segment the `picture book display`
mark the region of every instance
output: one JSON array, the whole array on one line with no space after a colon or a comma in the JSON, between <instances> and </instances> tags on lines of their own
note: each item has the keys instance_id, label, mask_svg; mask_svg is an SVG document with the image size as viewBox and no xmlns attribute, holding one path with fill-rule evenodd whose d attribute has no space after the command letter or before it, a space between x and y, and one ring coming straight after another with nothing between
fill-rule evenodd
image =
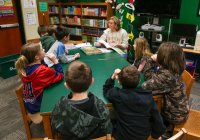
<instances>
[{"instance_id":1,"label":"picture book display","mask_svg":"<svg viewBox=\"0 0 200 140\"><path fill-rule=\"evenodd\" d=\"M102 54L102 50L101 52L98 48L94 47L86 47L84 48L79 48L87 55L91 55Z\"/></svg>"}]
</instances>

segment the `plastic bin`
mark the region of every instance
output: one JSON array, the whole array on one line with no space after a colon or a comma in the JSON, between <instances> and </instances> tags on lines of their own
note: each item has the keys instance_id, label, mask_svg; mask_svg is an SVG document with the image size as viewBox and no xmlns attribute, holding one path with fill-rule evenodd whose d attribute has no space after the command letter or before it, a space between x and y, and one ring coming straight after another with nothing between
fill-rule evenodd
<instances>
[{"instance_id":1,"label":"plastic bin","mask_svg":"<svg viewBox=\"0 0 200 140\"><path fill-rule=\"evenodd\" d=\"M15 55L11 55L3 57L0 58L0 76L4 78L4 79L17 75L17 71L15 67L15 63L18 58L20 55L21 54L13 54Z\"/></svg>"}]
</instances>

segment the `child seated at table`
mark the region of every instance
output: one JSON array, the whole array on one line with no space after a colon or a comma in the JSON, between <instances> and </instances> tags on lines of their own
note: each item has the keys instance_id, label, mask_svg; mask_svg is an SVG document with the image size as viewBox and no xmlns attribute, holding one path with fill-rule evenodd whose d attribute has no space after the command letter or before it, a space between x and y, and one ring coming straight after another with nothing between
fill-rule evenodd
<instances>
[{"instance_id":1,"label":"child seated at table","mask_svg":"<svg viewBox=\"0 0 200 140\"><path fill-rule=\"evenodd\" d=\"M72 89L68 96L62 96L56 104L54 109L51 115L51 120L52 130L56 130L62 134L63 140L73 139L74 140L80 140L84 139L85 140L92 139L104 136L112 133L112 125L109 118L109 111L107 107L102 100L98 99L94 94L88 91L89 86L93 84L94 80L92 76L92 70L88 65L81 61L73 61L67 68L65 74L65 84L64 84L67 89Z\"/></svg>"},{"instance_id":2,"label":"child seated at table","mask_svg":"<svg viewBox=\"0 0 200 140\"><path fill-rule=\"evenodd\" d=\"M55 38L55 30L57 27L57 25L52 25L48 26L44 25L39 25L38 30L38 34L40 35L40 39L39 39L42 46L46 53L48 51L55 42L56 41Z\"/></svg>"},{"instance_id":3,"label":"child seated at table","mask_svg":"<svg viewBox=\"0 0 200 140\"><path fill-rule=\"evenodd\" d=\"M134 41L134 45L133 45L135 52L135 59L133 64L138 70L139 71L143 73L143 70L145 66L148 59L150 59L151 55L151 53L149 49L149 45L146 39L144 38L136 38Z\"/></svg>"},{"instance_id":4,"label":"child seated at table","mask_svg":"<svg viewBox=\"0 0 200 140\"><path fill-rule=\"evenodd\" d=\"M170 124L174 125L178 125L182 124L187 121L189 114L189 104L188 99L185 92L184 91L184 86L182 76L182 74L185 69L185 56L183 50L179 44L171 42L167 42L161 44L158 50L158 51L159 52L151 57L153 58L148 60L146 65L149 65L146 68L144 75L148 80L142 84L142 87L147 90L152 90L153 95L159 94L163 94L164 96L163 104L161 112L164 121L163 121L166 127L168 127L167 131L168 130L163 137L168 138L173 135L173 128ZM156 71L154 71L154 67L157 62L160 66L160 68Z\"/></svg>"},{"instance_id":5,"label":"child seated at table","mask_svg":"<svg viewBox=\"0 0 200 140\"><path fill-rule=\"evenodd\" d=\"M140 74L136 67L131 65L127 65L121 69L116 69L111 77L107 79L103 88L103 92L105 97L113 104L115 111L116 116L116 120L111 120L113 127L113 137L117 140L135 140L133 139L147 140L149 136L156 139L160 137L165 131L165 127L163 123L161 115L160 115L151 91L143 89L142 87L137 87L140 81ZM119 87L114 87L115 83L115 79L119 79L118 81L119 85L122 85L122 89L118 88Z\"/></svg>"},{"instance_id":6,"label":"child seated at table","mask_svg":"<svg viewBox=\"0 0 200 140\"><path fill-rule=\"evenodd\" d=\"M73 61L78 58L80 58L80 54L78 53L77 53L74 55L67 55L69 50L65 49L65 45L63 45L69 41L69 36L70 32L68 28L63 26L57 26L56 30L55 31L55 35L57 39L56 41L52 46L47 53L52 53L57 56L56 57L59 61L60 59L62 63L69 63ZM45 56L44 60L48 66L49 67L53 66L53 63L46 57Z\"/></svg>"},{"instance_id":7,"label":"child seated at table","mask_svg":"<svg viewBox=\"0 0 200 140\"><path fill-rule=\"evenodd\" d=\"M55 70L48 68L44 61L43 61L45 54L44 49L42 49L41 45L35 42L31 42L22 46L21 50L21 54L17 61L16 60L15 66L17 70L19 76L23 83L24 90L23 91L23 96L24 104L29 116L34 123L40 123L42 120L42 116L40 116L40 110L43 92L44 88L48 86L52 83L58 82L59 81L63 79L63 71L61 66L58 62L56 58L53 54L46 54L49 59L54 63Z\"/></svg>"}]
</instances>

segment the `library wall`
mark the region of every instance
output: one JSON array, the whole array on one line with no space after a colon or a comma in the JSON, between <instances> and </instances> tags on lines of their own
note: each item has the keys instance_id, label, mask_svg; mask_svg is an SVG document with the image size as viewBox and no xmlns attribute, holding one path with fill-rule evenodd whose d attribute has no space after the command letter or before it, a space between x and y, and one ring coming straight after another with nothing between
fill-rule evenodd
<instances>
[{"instance_id":1,"label":"library wall","mask_svg":"<svg viewBox=\"0 0 200 140\"><path fill-rule=\"evenodd\" d=\"M26 38L26 41L32 39L39 38L39 36L37 32L37 29L39 25L38 22L38 14L37 9L37 5L36 3L36 8L24 8L24 4L23 0L19 0L21 1L22 13L24 25L24 29ZM27 13L29 12L34 12L35 14L36 24L32 25L28 25L26 14Z\"/></svg>"}]
</instances>

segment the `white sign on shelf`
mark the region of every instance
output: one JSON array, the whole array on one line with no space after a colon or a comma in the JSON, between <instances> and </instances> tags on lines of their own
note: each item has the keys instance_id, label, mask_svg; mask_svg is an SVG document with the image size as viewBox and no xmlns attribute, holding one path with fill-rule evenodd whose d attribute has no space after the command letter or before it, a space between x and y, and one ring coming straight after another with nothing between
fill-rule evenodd
<instances>
[{"instance_id":1,"label":"white sign on shelf","mask_svg":"<svg viewBox=\"0 0 200 140\"><path fill-rule=\"evenodd\" d=\"M27 14L26 12L27 20L28 25L35 25L36 23L35 13L33 12L28 12Z\"/></svg>"},{"instance_id":2,"label":"white sign on shelf","mask_svg":"<svg viewBox=\"0 0 200 140\"><path fill-rule=\"evenodd\" d=\"M23 0L24 2L24 8L36 8L36 0Z\"/></svg>"}]
</instances>

